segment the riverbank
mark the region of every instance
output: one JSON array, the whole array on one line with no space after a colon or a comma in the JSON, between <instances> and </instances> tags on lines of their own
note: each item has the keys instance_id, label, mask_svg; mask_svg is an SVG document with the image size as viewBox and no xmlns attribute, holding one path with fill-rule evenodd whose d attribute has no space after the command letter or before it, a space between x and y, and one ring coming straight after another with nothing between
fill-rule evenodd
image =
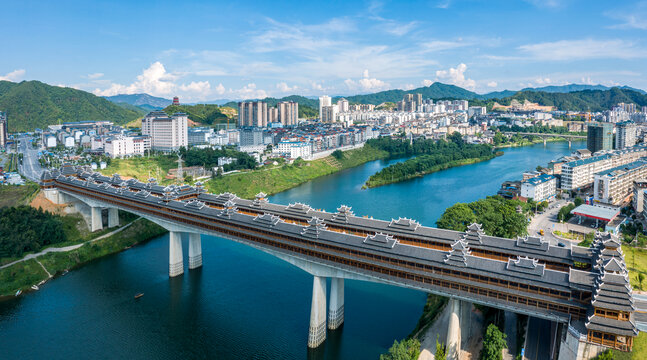
<instances>
[{"instance_id":1,"label":"riverbank","mask_svg":"<svg viewBox=\"0 0 647 360\"><path fill-rule=\"evenodd\" d=\"M490 155L477 158L471 158L453 161L447 163L434 166L427 170L405 175L401 177L383 178L379 179L372 176L366 182L363 188L372 188L395 183L404 181L420 177L436 172L459 166L474 164L492 159L503 154L502 152L497 152L497 153ZM410 161L416 158L409 160Z\"/></svg>"},{"instance_id":2,"label":"riverbank","mask_svg":"<svg viewBox=\"0 0 647 360\"><path fill-rule=\"evenodd\" d=\"M389 156L388 152L366 145L364 147L337 153L337 157L332 155L321 159L310 161L296 160L293 164L272 168L262 168L219 177L207 181L205 185L208 191L214 193L231 192L242 198L252 199L257 194L261 192L271 195L290 189L314 179L331 174L376 160L385 159Z\"/></svg>"},{"instance_id":3,"label":"riverbank","mask_svg":"<svg viewBox=\"0 0 647 360\"><path fill-rule=\"evenodd\" d=\"M158 225L144 219L138 219L124 226L123 230L104 238L91 239L79 246L67 251L57 252L53 251L19 262L7 267L0 269L0 300L11 297L19 290L26 292L31 291L31 286L40 284L65 271L76 268L101 257L122 251L135 245L150 240L163 234L167 231Z\"/></svg>"},{"instance_id":4,"label":"riverbank","mask_svg":"<svg viewBox=\"0 0 647 360\"><path fill-rule=\"evenodd\" d=\"M512 148L518 147L531 146L537 144L543 143L545 139L540 139L530 140L524 139L524 141L505 144L503 145L498 145L494 147L495 149ZM553 138L548 138L547 137L546 142L564 142L568 141L567 139L560 137L551 137Z\"/></svg>"}]
</instances>

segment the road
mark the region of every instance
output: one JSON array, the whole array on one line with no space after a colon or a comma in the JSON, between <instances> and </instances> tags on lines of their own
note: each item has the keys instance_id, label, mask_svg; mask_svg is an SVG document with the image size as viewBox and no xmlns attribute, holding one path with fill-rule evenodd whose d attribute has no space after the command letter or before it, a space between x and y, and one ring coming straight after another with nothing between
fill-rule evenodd
<instances>
[{"instance_id":1,"label":"road","mask_svg":"<svg viewBox=\"0 0 647 360\"><path fill-rule=\"evenodd\" d=\"M551 334L551 323L550 321L533 317L529 317L525 345L526 343L524 358L530 360L550 360Z\"/></svg>"},{"instance_id":2,"label":"road","mask_svg":"<svg viewBox=\"0 0 647 360\"><path fill-rule=\"evenodd\" d=\"M566 200L558 200L549 204L549 207L543 212L545 213L535 215L529 225L528 230L529 234L535 236L539 235L539 230L544 229L544 239L550 242L551 245L557 245L560 241L569 247L570 243L557 238L552 234L553 224L557 222L557 215L560 209L568 203Z\"/></svg>"},{"instance_id":3,"label":"road","mask_svg":"<svg viewBox=\"0 0 647 360\"><path fill-rule=\"evenodd\" d=\"M23 161L22 165L19 170L21 174L31 181L38 182L40 179L43 169L42 169L38 160L38 155L39 149L34 149L29 138L26 136L24 136L20 138L19 137L20 143L18 147L18 152L23 154Z\"/></svg>"},{"instance_id":4,"label":"road","mask_svg":"<svg viewBox=\"0 0 647 360\"><path fill-rule=\"evenodd\" d=\"M640 331L647 332L647 294L634 294L634 298L636 310L634 314L634 319L636 324Z\"/></svg>"}]
</instances>

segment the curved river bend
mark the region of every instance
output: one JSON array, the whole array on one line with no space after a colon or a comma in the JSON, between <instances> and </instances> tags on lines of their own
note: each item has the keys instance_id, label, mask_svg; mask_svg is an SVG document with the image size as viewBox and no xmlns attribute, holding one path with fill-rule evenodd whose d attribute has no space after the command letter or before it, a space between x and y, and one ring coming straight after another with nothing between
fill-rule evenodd
<instances>
[{"instance_id":1,"label":"curved river bend","mask_svg":"<svg viewBox=\"0 0 647 360\"><path fill-rule=\"evenodd\" d=\"M339 331L329 332L326 344L314 352L308 352L306 345L310 310L312 279L308 274L288 264L252 248L219 238L202 236L204 267L172 279L168 278L168 241L166 235L129 250L100 259L47 283L38 292L0 303L0 359L112 359L117 358L140 359L211 358L224 359L302 359L307 357L331 359L376 359L397 339L405 338L417 323L425 300L425 293L379 284L345 281L345 324ZM271 197L270 201L280 203L303 202L333 212L341 204L351 205L356 215L369 215L376 218L409 217L432 227L445 208L455 203L472 201L495 193L503 180L520 178L523 172L569 152L568 143L560 142L504 150L505 155L483 163L454 168L409 181L362 191L361 186L368 177L392 161L377 161L315 180ZM140 292L146 294L135 302L133 295Z\"/></svg>"}]
</instances>

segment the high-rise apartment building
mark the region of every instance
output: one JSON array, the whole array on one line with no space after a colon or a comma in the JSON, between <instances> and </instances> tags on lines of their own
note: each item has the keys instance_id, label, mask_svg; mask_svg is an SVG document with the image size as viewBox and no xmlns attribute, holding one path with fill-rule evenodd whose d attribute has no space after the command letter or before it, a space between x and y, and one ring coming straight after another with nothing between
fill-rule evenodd
<instances>
[{"instance_id":1,"label":"high-rise apartment building","mask_svg":"<svg viewBox=\"0 0 647 360\"><path fill-rule=\"evenodd\" d=\"M242 127L250 126L253 127L266 127L268 123L268 110L267 103L260 101L255 101L251 102L238 102L239 112L239 126Z\"/></svg>"},{"instance_id":2,"label":"high-rise apartment building","mask_svg":"<svg viewBox=\"0 0 647 360\"><path fill-rule=\"evenodd\" d=\"M606 122L602 122L600 123L592 123L588 125L587 134L587 149L593 153L602 150L612 150L613 140L613 124Z\"/></svg>"},{"instance_id":3,"label":"high-rise apartment building","mask_svg":"<svg viewBox=\"0 0 647 360\"><path fill-rule=\"evenodd\" d=\"M616 124L616 149L623 149L634 146L636 143L636 124L630 121L624 121Z\"/></svg>"},{"instance_id":4,"label":"high-rise apartment building","mask_svg":"<svg viewBox=\"0 0 647 360\"><path fill-rule=\"evenodd\" d=\"M297 125L298 121L298 102L288 101L286 102L280 102L277 104L278 112L278 120L285 126L292 126Z\"/></svg>"},{"instance_id":5,"label":"high-rise apartment building","mask_svg":"<svg viewBox=\"0 0 647 360\"><path fill-rule=\"evenodd\" d=\"M8 120L6 112L0 112L0 148L4 148L6 145L8 138Z\"/></svg>"},{"instance_id":6,"label":"high-rise apartment building","mask_svg":"<svg viewBox=\"0 0 647 360\"><path fill-rule=\"evenodd\" d=\"M323 121L323 107L326 106L331 106L332 104L331 99L329 96L325 95L320 97L319 98L319 112L320 120Z\"/></svg>"},{"instance_id":7,"label":"high-rise apartment building","mask_svg":"<svg viewBox=\"0 0 647 360\"><path fill-rule=\"evenodd\" d=\"M188 116L183 113L176 113L169 117L164 111L154 111L146 115L142 121L142 134L151 136L151 147L153 150L166 151L173 151L177 150L181 147L188 147Z\"/></svg>"},{"instance_id":8,"label":"high-rise apartment building","mask_svg":"<svg viewBox=\"0 0 647 360\"><path fill-rule=\"evenodd\" d=\"M349 112L350 108L349 106L349 102L344 98L342 98L337 101L337 103L339 112L342 113Z\"/></svg>"},{"instance_id":9,"label":"high-rise apartment building","mask_svg":"<svg viewBox=\"0 0 647 360\"><path fill-rule=\"evenodd\" d=\"M332 123L336 121L336 116L338 112L338 108L337 105L330 105L326 106L322 107L321 117L321 121L327 123Z\"/></svg>"}]
</instances>

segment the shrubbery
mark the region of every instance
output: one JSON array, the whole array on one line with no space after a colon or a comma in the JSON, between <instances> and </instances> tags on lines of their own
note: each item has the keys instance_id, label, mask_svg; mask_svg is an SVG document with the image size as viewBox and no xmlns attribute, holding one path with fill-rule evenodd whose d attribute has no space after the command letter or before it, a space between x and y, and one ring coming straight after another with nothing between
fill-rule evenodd
<instances>
[{"instance_id":1,"label":"shrubbery","mask_svg":"<svg viewBox=\"0 0 647 360\"><path fill-rule=\"evenodd\" d=\"M67 241L63 223L60 217L44 211L27 206L19 206L17 207L7 207L0 209L0 258L5 257L20 257L24 252L40 250L44 246Z\"/></svg>"}]
</instances>

